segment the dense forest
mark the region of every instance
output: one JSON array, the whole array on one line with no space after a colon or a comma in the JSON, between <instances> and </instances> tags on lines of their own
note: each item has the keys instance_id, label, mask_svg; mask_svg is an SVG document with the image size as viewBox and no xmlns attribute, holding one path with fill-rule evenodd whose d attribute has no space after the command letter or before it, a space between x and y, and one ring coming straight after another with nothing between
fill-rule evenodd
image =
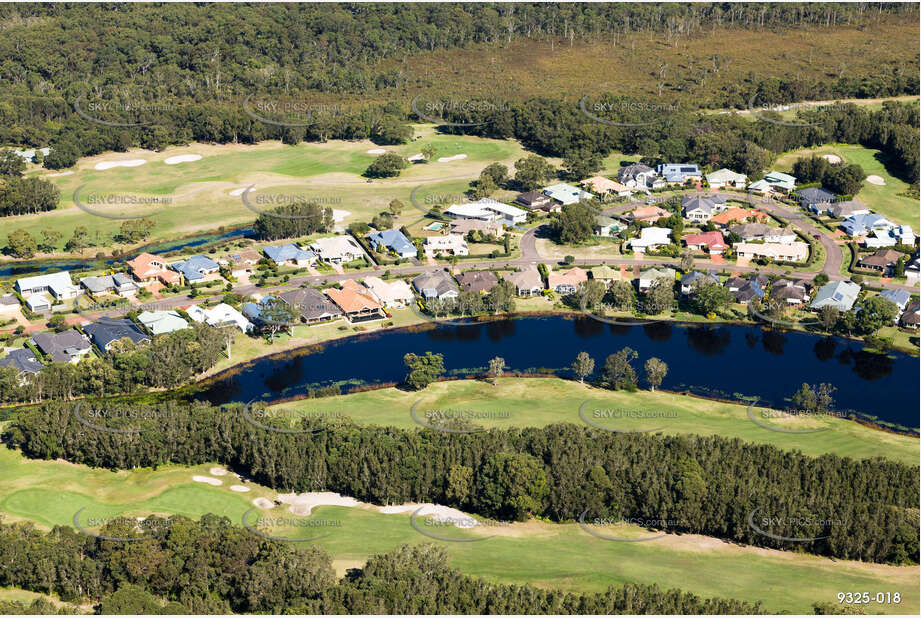
<instances>
[{"instance_id":1,"label":"dense forest","mask_svg":"<svg viewBox=\"0 0 921 618\"><path fill-rule=\"evenodd\" d=\"M61 526L43 534L27 524L0 524L0 586L9 586L54 595L67 602L91 601L99 614L221 614L228 613L349 614L762 614L761 605L723 599L704 599L676 589L662 590L655 586L629 584L600 593L575 593L513 585L494 584L464 575L449 566L445 551L432 545L405 546L386 554L371 557L362 569L351 569L346 578L337 581L331 559L324 550L258 537L224 518L208 515L197 522L178 516L162 520L140 539L129 543L101 540ZM24 604L0 601L0 613L31 613ZM39 602L33 608L54 614L58 609ZM121 535L139 536L136 530L118 530Z\"/></svg>"},{"instance_id":2,"label":"dense forest","mask_svg":"<svg viewBox=\"0 0 921 618\"><path fill-rule=\"evenodd\" d=\"M832 455L814 457L720 437L617 434L568 424L460 435L429 430L415 431L304 419L303 426L318 432L292 434L266 431L246 422L239 404L224 409L202 404L184 405L172 402L153 408L124 408L108 403L105 425L113 429L145 429L131 434L87 429L74 414L74 404L51 402L14 415L2 439L31 458L62 459L91 466L118 469L176 464L223 463L278 491L332 491L377 504L438 502L499 520L523 520L535 514L556 521L573 521L587 511L590 517L637 517L681 522L669 531L701 533L743 543L858 560L893 563L918 562L917 507L918 468L881 459L856 461ZM748 523L754 511L774 521L764 530L776 536L818 539L791 544L757 532Z\"/></svg>"}]
</instances>

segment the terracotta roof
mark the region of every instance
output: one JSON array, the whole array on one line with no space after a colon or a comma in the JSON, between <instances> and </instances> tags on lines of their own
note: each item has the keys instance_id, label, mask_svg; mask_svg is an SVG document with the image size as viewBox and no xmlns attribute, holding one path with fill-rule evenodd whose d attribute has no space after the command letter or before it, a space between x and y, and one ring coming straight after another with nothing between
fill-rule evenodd
<instances>
[{"instance_id":1,"label":"terracotta roof","mask_svg":"<svg viewBox=\"0 0 921 618\"><path fill-rule=\"evenodd\" d=\"M684 237L685 242L687 246L696 245L706 245L710 248L726 248L726 244L720 231L711 231L698 234L690 234Z\"/></svg>"},{"instance_id":2,"label":"terracotta roof","mask_svg":"<svg viewBox=\"0 0 921 618\"><path fill-rule=\"evenodd\" d=\"M552 271L548 273L548 284L551 289L561 285L568 285L577 286L581 283L587 281L587 272L580 268L575 267L565 271Z\"/></svg>"},{"instance_id":3,"label":"terracotta roof","mask_svg":"<svg viewBox=\"0 0 921 618\"><path fill-rule=\"evenodd\" d=\"M382 309L381 305L371 294L369 290L350 278L349 280L343 281L341 290L333 288L322 290L328 297L346 313L353 313L367 310Z\"/></svg>"},{"instance_id":4,"label":"terracotta roof","mask_svg":"<svg viewBox=\"0 0 921 618\"><path fill-rule=\"evenodd\" d=\"M733 221L743 221L749 218L755 218L761 220L766 219L766 214L756 209L746 209L734 207L712 217L711 221L718 224L727 224Z\"/></svg>"},{"instance_id":5,"label":"terracotta roof","mask_svg":"<svg viewBox=\"0 0 921 618\"><path fill-rule=\"evenodd\" d=\"M635 209L632 213L633 219L638 220L667 217L671 215L669 212L657 206L649 206Z\"/></svg>"}]
</instances>

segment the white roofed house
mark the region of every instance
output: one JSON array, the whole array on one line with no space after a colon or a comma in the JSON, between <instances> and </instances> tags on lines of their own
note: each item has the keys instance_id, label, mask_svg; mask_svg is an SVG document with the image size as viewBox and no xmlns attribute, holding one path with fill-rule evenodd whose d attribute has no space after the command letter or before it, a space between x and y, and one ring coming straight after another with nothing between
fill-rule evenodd
<instances>
[{"instance_id":1,"label":"white roofed house","mask_svg":"<svg viewBox=\"0 0 921 618\"><path fill-rule=\"evenodd\" d=\"M636 253L645 253L647 250L670 244L671 229L667 228L653 227L642 228L640 233L640 237L628 240L627 243Z\"/></svg>"},{"instance_id":2,"label":"white roofed house","mask_svg":"<svg viewBox=\"0 0 921 618\"><path fill-rule=\"evenodd\" d=\"M175 311L143 311L137 317L138 321L154 335L166 334L189 328L188 323Z\"/></svg>"},{"instance_id":3,"label":"white roofed house","mask_svg":"<svg viewBox=\"0 0 921 618\"><path fill-rule=\"evenodd\" d=\"M542 192L547 196L563 205L568 205L595 198L593 194L566 183L561 183L544 188Z\"/></svg>"},{"instance_id":4,"label":"white roofed house","mask_svg":"<svg viewBox=\"0 0 921 618\"><path fill-rule=\"evenodd\" d=\"M477 201L468 203L451 205L443 213L457 219L472 219L487 222L496 222L510 227L526 221L528 211L505 204L489 198L482 198Z\"/></svg>"},{"instance_id":5,"label":"white roofed house","mask_svg":"<svg viewBox=\"0 0 921 618\"><path fill-rule=\"evenodd\" d=\"M739 258L751 258L762 257L769 258L776 261L791 262L804 262L808 259L809 253L809 244L800 241L789 243L750 243L744 242L736 243L733 247Z\"/></svg>"},{"instance_id":6,"label":"white roofed house","mask_svg":"<svg viewBox=\"0 0 921 618\"><path fill-rule=\"evenodd\" d=\"M48 292L57 300L62 300L75 298L83 292L73 284L69 271L54 273L22 278L17 280L15 284L16 289L25 299L34 294Z\"/></svg>"},{"instance_id":7,"label":"white roofed house","mask_svg":"<svg viewBox=\"0 0 921 618\"><path fill-rule=\"evenodd\" d=\"M465 256L469 254L468 246L462 235L457 234L449 234L441 236L434 236L426 237L423 243L423 249L426 255L430 256L441 255L452 255Z\"/></svg>"},{"instance_id":8,"label":"white roofed house","mask_svg":"<svg viewBox=\"0 0 921 618\"><path fill-rule=\"evenodd\" d=\"M722 168L705 176L708 184L712 189L717 189L729 186L730 187L744 188L748 177L744 174L734 172L726 168Z\"/></svg>"},{"instance_id":9,"label":"white roofed house","mask_svg":"<svg viewBox=\"0 0 921 618\"><path fill-rule=\"evenodd\" d=\"M401 279L388 282L384 281L380 278L371 276L364 279L364 284L372 294L384 307L391 308L402 308L412 303L414 296L412 290L407 282Z\"/></svg>"},{"instance_id":10,"label":"white roofed house","mask_svg":"<svg viewBox=\"0 0 921 618\"><path fill-rule=\"evenodd\" d=\"M221 303L211 308L205 309L198 305L192 305L185 308L186 312L192 320L201 323L205 323L210 326L217 327L232 324L239 328L242 332L247 333L253 330L253 324L241 313L231 306L225 303Z\"/></svg>"},{"instance_id":11,"label":"white roofed house","mask_svg":"<svg viewBox=\"0 0 921 618\"><path fill-rule=\"evenodd\" d=\"M322 260L334 264L339 264L351 262L363 258L365 254L355 239L350 236L344 235L325 238L317 239L310 244L310 249Z\"/></svg>"}]
</instances>

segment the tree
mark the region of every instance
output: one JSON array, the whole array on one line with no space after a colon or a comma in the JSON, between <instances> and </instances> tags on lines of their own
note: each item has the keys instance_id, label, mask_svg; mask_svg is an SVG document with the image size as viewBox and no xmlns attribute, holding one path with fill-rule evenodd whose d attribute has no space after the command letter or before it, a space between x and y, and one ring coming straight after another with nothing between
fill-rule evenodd
<instances>
[{"instance_id":1,"label":"tree","mask_svg":"<svg viewBox=\"0 0 921 618\"><path fill-rule=\"evenodd\" d=\"M38 248L35 238L28 232L22 229L17 229L8 234L7 250L13 257L26 259L33 258Z\"/></svg>"},{"instance_id":2,"label":"tree","mask_svg":"<svg viewBox=\"0 0 921 618\"><path fill-rule=\"evenodd\" d=\"M437 151L434 145L430 144L426 144L426 145L422 147L421 152L427 161L433 160Z\"/></svg>"},{"instance_id":3,"label":"tree","mask_svg":"<svg viewBox=\"0 0 921 618\"><path fill-rule=\"evenodd\" d=\"M836 388L832 385L828 383L821 383L815 386L805 383L803 383L796 393L792 396L791 400L796 409L796 413L817 414L827 414L831 409L834 403L832 395Z\"/></svg>"},{"instance_id":4,"label":"tree","mask_svg":"<svg viewBox=\"0 0 921 618\"><path fill-rule=\"evenodd\" d=\"M516 291L514 286L510 281L502 280L497 285L493 286L486 295L484 304L487 310L494 314L503 313L511 313L515 311L516 305Z\"/></svg>"},{"instance_id":5,"label":"tree","mask_svg":"<svg viewBox=\"0 0 921 618\"><path fill-rule=\"evenodd\" d=\"M378 156L366 170L363 175L369 178L384 178L397 176L404 168L408 167L409 163L404 158L393 152L388 152Z\"/></svg>"},{"instance_id":6,"label":"tree","mask_svg":"<svg viewBox=\"0 0 921 618\"><path fill-rule=\"evenodd\" d=\"M714 313L718 313L723 309L727 307L733 302L734 298L731 292L725 287L717 282L709 281L697 282L694 283L695 292L693 299L694 304L698 312L705 316Z\"/></svg>"},{"instance_id":7,"label":"tree","mask_svg":"<svg viewBox=\"0 0 921 618\"><path fill-rule=\"evenodd\" d=\"M41 232L42 240L38 247L43 252L53 254L57 248L58 244L62 238L62 234L56 230L48 229Z\"/></svg>"},{"instance_id":8,"label":"tree","mask_svg":"<svg viewBox=\"0 0 921 618\"><path fill-rule=\"evenodd\" d=\"M518 453L498 453L484 461L477 472L475 484L475 501L477 510L485 515L502 520L525 521L528 516L541 513L550 491L545 470L538 459L531 455Z\"/></svg>"},{"instance_id":9,"label":"tree","mask_svg":"<svg viewBox=\"0 0 921 618\"><path fill-rule=\"evenodd\" d=\"M674 286L673 282L663 278L654 280L646 292L643 301L643 311L649 315L657 315L671 308L674 301Z\"/></svg>"},{"instance_id":10,"label":"tree","mask_svg":"<svg viewBox=\"0 0 921 618\"><path fill-rule=\"evenodd\" d=\"M602 155L595 150L584 148L567 151L563 157L563 166L571 180L577 180L585 178L599 171L602 167Z\"/></svg>"},{"instance_id":11,"label":"tree","mask_svg":"<svg viewBox=\"0 0 921 618\"><path fill-rule=\"evenodd\" d=\"M690 272L693 268L694 264L694 259L693 252L689 250L684 250L681 255L680 267L683 272L686 273Z\"/></svg>"},{"instance_id":12,"label":"tree","mask_svg":"<svg viewBox=\"0 0 921 618\"><path fill-rule=\"evenodd\" d=\"M504 358L500 357L495 357L489 361L488 373L492 376L493 385L496 385L498 379L502 374L506 366Z\"/></svg>"},{"instance_id":13,"label":"tree","mask_svg":"<svg viewBox=\"0 0 921 618\"><path fill-rule=\"evenodd\" d=\"M403 203L398 199L394 199L388 204L388 209L391 214L396 217L403 211L405 207Z\"/></svg>"},{"instance_id":14,"label":"tree","mask_svg":"<svg viewBox=\"0 0 921 618\"><path fill-rule=\"evenodd\" d=\"M619 280L612 283L609 293L610 301L613 307L617 310L634 310L636 303L636 292L633 285L630 281Z\"/></svg>"},{"instance_id":15,"label":"tree","mask_svg":"<svg viewBox=\"0 0 921 618\"><path fill-rule=\"evenodd\" d=\"M550 225L550 233L559 244L573 244L580 243L592 238L595 221L595 212L585 204L581 202L562 206L561 212L553 213Z\"/></svg>"},{"instance_id":16,"label":"tree","mask_svg":"<svg viewBox=\"0 0 921 618\"><path fill-rule=\"evenodd\" d=\"M462 465L452 465L449 469L447 477L447 487L444 493L448 499L461 506L465 505L470 498L473 487L473 472L472 468Z\"/></svg>"},{"instance_id":17,"label":"tree","mask_svg":"<svg viewBox=\"0 0 921 618\"><path fill-rule=\"evenodd\" d=\"M49 318L47 323L48 327L59 333L70 328L66 321L66 319L64 315L60 313L55 313Z\"/></svg>"},{"instance_id":18,"label":"tree","mask_svg":"<svg viewBox=\"0 0 921 618\"><path fill-rule=\"evenodd\" d=\"M78 147L68 142L62 142L54 145L44 160L44 167L50 170L61 169L71 167L76 163L80 155L80 151Z\"/></svg>"},{"instance_id":19,"label":"tree","mask_svg":"<svg viewBox=\"0 0 921 618\"><path fill-rule=\"evenodd\" d=\"M516 172L515 179L522 189L528 192L546 184L554 176L554 170L551 164L542 157L535 155L530 155L515 162L515 166Z\"/></svg>"},{"instance_id":20,"label":"tree","mask_svg":"<svg viewBox=\"0 0 921 618\"><path fill-rule=\"evenodd\" d=\"M280 298L271 296L262 300L260 304L259 315L259 321L261 329L269 333L269 341L272 342L277 332L288 329L298 319L298 315L293 308Z\"/></svg>"},{"instance_id":21,"label":"tree","mask_svg":"<svg viewBox=\"0 0 921 618\"><path fill-rule=\"evenodd\" d=\"M508 180L509 168L501 163L492 163L482 170L480 174L480 178L489 177L497 187L503 187Z\"/></svg>"},{"instance_id":22,"label":"tree","mask_svg":"<svg viewBox=\"0 0 921 618\"><path fill-rule=\"evenodd\" d=\"M864 300L860 307L860 311L856 312L855 321L855 325L858 333L862 335L870 334L875 335L882 326L887 325L891 325L894 321L897 309L895 304L880 296L873 296Z\"/></svg>"},{"instance_id":23,"label":"tree","mask_svg":"<svg viewBox=\"0 0 921 618\"><path fill-rule=\"evenodd\" d=\"M594 360L587 352L583 351L577 354L577 356L572 365L572 370L580 378L580 383L584 383L584 379L594 371Z\"/></svg>"},{"instance_id":24,"label":"tree","mask_svg":"<svg viewBox=\"0 0 921 618\"><path fill-rule=\"evenodd\" d=\"M661 384L668 371L668 367L666 363L660 359L655 357L651 357L645 362L644 367L646 374L646 379L650 386L650 390L653 391Z\"/></svg>"},{"instance_id":25,"label":"tree","mask_svg":"<svg viewBox=\"0 0 921 618\"><path fill-rule=\"evenodd\" d=\"M424 356L408 353L404 355L404 363L409 371L404 381L414 390L420 390L426 387L442 375L445 371L442 354L434 354L427 351Z\"/></svg>"},{"instance_id":26,"label":"tree","mask_svg":"<svg viewBox=\"0 0 921 618\"><path fill-rule=\"evenodd\" d=\"M19 177L26 168L26 164L25 160L9 148L0 149L0 176L7 177Z\"/></svg>"},{"instance_id":27,"label":"tree","mask_svg":"<svg viewBox=\"0 0 921 618\"><path fill-rule=\"evenodd\" d=\"M80 250L82 254L83 249L89 245L89 234L87 228L84 226L76 226L72 235L65 245L65 251L71 251Z\"/></svg>"},{"instance_id":28,"label":"tree","mask_svg":"<svg viewBox=\"0 0 921 618\"><path fill-rule=\"evenodd\" d=\"M829 277L824 273L818 273L813 279L813 285L816 287L821 287L829 282Z\"/></svg>"},{"instance_id":29,"label":"tree","mask_svg":"<svg viewBox=\"0 0 921 618\"><path fill-rule=\"evenodd\" d=\"M592 310L600 303L604 296L606 291L605 283L592 279L584 282L579 285L574 295L579 307Z\"/></svg>"},{"instance_id":30,"label":"tree","mask_svg":"<svg viewBox=\"0 0 921 618\"><path fill-rule=\"evenodd\" d=\"M818 314L819 323L826 332L832 332L838 324L839 316L840 312L837 308L829 305L826 305L821 308Z\"/></svg>"},{"instance_id":31,"label":"tree","mask_svg":"<svg viewBox=\"0 0 921 618\"><path fill-rule=\"evenodd\" d=\"M145 218L125 220L120 226L119 231L115 238L118 242L127 243L135 243L147 238L150 234L155 224L153 220L145 217Z\"/></svg>"},{"instance_id":32,"label":"tree","mask_svg":"<svg viewBox=\"0 0 921 618\"><path fill-rule=\"evenodd\" d=\"M608 356L605 362L603 373L606 382L609 388L616 390L622 389L631 390L635 390L637 383L637 374L631 364L638 356L637 352L626 346L616 353Z\"/></svg>"}]
</instances>

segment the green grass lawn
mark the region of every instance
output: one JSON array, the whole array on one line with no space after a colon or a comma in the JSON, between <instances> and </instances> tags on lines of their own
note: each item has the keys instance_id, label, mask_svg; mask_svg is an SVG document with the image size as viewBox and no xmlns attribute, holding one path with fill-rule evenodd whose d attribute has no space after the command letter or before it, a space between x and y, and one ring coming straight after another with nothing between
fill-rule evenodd
<instances>
[{"instance_id":1,"label":"green grass lawn","mask_svg":"<svg viewBox=\"0 0 921 618\"><path fill-rule=\"evenodd\" d=\"M284 416L296 416L297 412L337 411L358 423L394 426L405 428L417 427L410 414L410 408L418 401L417 416L425 421L427 410L471 411L492 414L491 418L478 418L474 421L484 428L539 427L559 422L585 425L579 414L579 406L587 400L584 415L597 424L619 429L651 429L661 427L662 433L718 435L771 445L815 456L830 453L857 458L886 457L916 465L919 455L919 439L869 428L849 420L829 417L813 418L764 419L757 406L754 410L757 419L783 428L806 429L829 428L822 432L798 434L771 431L752 422L747 416L747 406L719 402L671 393L640 391L634 393L607 391L556 378L501 378L496 386L483 381L465 380L435 383L421 392L407 392L392 388L369 391L318 400L306 400L281 404L271 408L286 411ZM618 421L599 420L594 410L636 410L672 415L657 419L627 418Z\"/></svg>"},{"instance_id":2,"label":"green grass lawn","mask_svg":"<svg viewBox=\"0 0 921 618\"><path fill-rule=\"evenodd\" d=\"M451 557L451 564L467 574L502 583L525 583L574 591L598 591L630 581L682 589L705 597L718 596L763 602L769 610L809 613L813 601L834 602L838 590L886 590L902 592L902 605L869 608L883 612L918 613L918 567L901 567L833 560L805 554L739 546L701 535L669 535L651 542L631 543L608 541L589 535L576 524L554 524L536 521L471 531L448 528L430 528L437 534L455 539L497 535L481 542L454 543L425 537L410 525L410 514L381 514L371 507L353 508L324 506L315 508L309 519L326 519L339 525L321 528L301 526L264 529L267 534L296 538L316 537L318 528L328 536L312 542L328 550L340 575L349 567L359 566L372 554L389 551L404 544L427 542L442 545ZM210 466L164 466L155 471L148 469L114 472L56 461L26 460L16 451L0 448L0 509L9 520L29 519L44 527L72 524L74 513L85 506L80 523L86 523L88 518L178 513L196 518L208 512L222 514L238 525L255 496L273 498L276 493L249 482L249 494L230 492L231 477L225 475L219 488L190 481L194 474L208 475ZM651 533L633 526L618 527L618 536L643 538ZM271 517L296 518L283 506L262 512Z\"/></svg>"},{"instance_id":3,"label":"green grass lawn","mask_svg":"<svg viewBox=\"0 0 921 618\"><path fill-rule=\"evenodd\" d=\"M891 175L885 167L879 157L880 151L853 144L828 144L817 148L800 150L782 155L775 164L776 169L789 172L797 158L807 157L813 154L820 156L824 154L834 154L840 156L845 162L860 165L867 176L877 175L885 179L885 185L880 186L865 182L857 197L875 211L898 223L908 224L917 230L919 225L919 213L917 200L897 195L908 187L907 183Z\"/></svg>"}]
</instances>

